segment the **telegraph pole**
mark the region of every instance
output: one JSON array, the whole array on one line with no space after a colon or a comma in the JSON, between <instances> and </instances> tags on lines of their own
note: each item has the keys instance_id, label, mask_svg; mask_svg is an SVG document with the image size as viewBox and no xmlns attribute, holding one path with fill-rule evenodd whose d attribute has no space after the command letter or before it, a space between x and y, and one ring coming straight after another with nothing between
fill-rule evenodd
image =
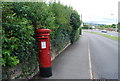
<instances>
[{"instance_id":1,"label":"telegraph pole","mask_svg":"<svg viewBox=\"0 0 120 81\"><path fill-rule=\"evenodd\" d=\"M81 22L81 27L83 27L82 17L82 13L81 15L81 20L80 18Z\"/></svg>"}]
</instances>

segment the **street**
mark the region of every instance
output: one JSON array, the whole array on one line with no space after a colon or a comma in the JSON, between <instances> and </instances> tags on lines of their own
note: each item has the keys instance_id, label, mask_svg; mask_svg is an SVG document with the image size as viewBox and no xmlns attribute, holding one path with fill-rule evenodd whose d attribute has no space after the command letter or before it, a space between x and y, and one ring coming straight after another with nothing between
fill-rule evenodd
<instances>
[{"instance_id":1,"label":"street","mask_svg":"<svg viewBox=\"0 0 120 81\"><path fill-rule=\"evenodd\" d=\"M108 38L95 34L94 34L83 32L83 33L79 40L73 44L69 46L69 47L58 56L56 58L53 62L52 64L53 64L52 68L53 72L53 76L46 79L92 79L90 78L99 79L118 79L118 42ZM32 78L36 79L39 79L40 77L41 76L37 75Z\"/></svg>"},{"instance_id":2,"label":"street","mask_svg":"<svg viewBox=\"0 0 120 81\"><path fill-rule=\"evenodd\" d=\"M87 35L89 40L90 46L90 51L92 63L92 67L93 73L94 78L100 79L98 78L109 79L117 79L118 77L118 42L102 36L94 34L86 33L83 34L86 35Z\"/></svg>"},{"instance_id":3,"label":"street","mask_svg":"<svg viewBox=\"0 0 120 81\"><path fill-rule=\"evenodd\" d=\"M107 33L100 32L103 30L90 30L93 32L101 33L102 34L106 34L112 36L118 37L118 35L119 37L118 32L112 31L107 31Z\"/></svg>"},{"instance_id":4,"label":"street","mask_svg":"<svg viewBox=\"0 0 120 81\"><path fill-rule=\"evenodd\" d=\"M39 79L37 80L59 79L57 80L65 79L69 79L73 80L77 79L79 80L102 81L115 80L120 79L120 73L118 73L118 68L120 65L118 61L119 56L118 52L120 49L118 45L120 41L120 12L117 10L120 10L120 0L103 0L105 1L99 0L36 0L38 1L32 0L22 0L22 4L19 0L11 0L10 2L6 2L10 0L5 0L1 3L1 26L0 30L2 34L1 41L1 48L2 48L0 57L1 59L1 67L0 71L2 75L0 75L2 79L21 79L32 80Z\"/></svg>"}]
</instances>

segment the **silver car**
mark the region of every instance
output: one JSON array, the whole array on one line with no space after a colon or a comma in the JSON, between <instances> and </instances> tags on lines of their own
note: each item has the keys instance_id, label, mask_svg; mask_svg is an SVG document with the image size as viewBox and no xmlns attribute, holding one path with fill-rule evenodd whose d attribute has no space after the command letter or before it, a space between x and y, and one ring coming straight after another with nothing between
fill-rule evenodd
<instances>
[{"instance_id":1,"label":"silver car","mask_svg":"<svg viewBox=\"0 0 120 81\"><path fill-rule=\"evenodd\" d=\"M106 33L107 33L107 30L101 30L101 32Z\"/></svg>"}]
</instances>

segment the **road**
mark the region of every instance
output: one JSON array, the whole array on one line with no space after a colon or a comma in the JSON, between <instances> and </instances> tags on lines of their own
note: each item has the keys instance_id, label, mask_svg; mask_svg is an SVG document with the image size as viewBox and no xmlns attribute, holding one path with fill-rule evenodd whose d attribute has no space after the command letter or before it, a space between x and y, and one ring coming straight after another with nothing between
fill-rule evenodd
<instances>
[{"instance_id":1,"label":"road","mask_svg":"<svg viewBox=\"0 0 120 81\"><path fill-rule=\"evenodd\" d=\"M100 79L98 78L109 79L117 79L118 77L118 42L113 40L99 35L87 33L84 33L84 35L87 35L89 40L90 47L90 51L92 63L92 69L94 78Z\"/></svg>"},{"instance_id":2,"label":"road","mask_svg":"<svg viewBox=\"0 0 120 81\"><path fill-rule=\"evenodd\" d=\"M113 36L118 37L118 32L112 31L107 31L107 33L100 32L102 31L100 30L90 30L93 32L102 33L100 34L105 34Z\"/></svg>"},{"instance_id":3,"label":"road","mask_svg":"<svg viewBox=\"0 0 120 81\"><path fill-rule=\"evenodd\" d=\"M55 59L52 64L53 64L52 68L53 72L53 76L46 79L90 79L91 77L97 79L118 79L118 42L108 38L95 34L88 33L84 32L78 41L71 45ZM38 75L37 75L32 78L37 79L42 78Z\"/></svg>"}]
</instances>

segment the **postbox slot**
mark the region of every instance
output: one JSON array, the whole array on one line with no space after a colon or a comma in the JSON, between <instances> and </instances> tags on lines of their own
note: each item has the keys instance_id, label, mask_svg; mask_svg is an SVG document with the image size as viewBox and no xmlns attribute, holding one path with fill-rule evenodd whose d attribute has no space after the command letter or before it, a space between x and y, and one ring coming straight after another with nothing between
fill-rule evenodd
<instances>
[{"instance_id":1,"label":"postbox slot","mask_svg":"<svg viewBox=\"0 0 120 81\"><path fill-rule=\"evenodd\" d=\"M47 38L38 38L41 39L49 39Z\"/></svg>"}]
</instances>

